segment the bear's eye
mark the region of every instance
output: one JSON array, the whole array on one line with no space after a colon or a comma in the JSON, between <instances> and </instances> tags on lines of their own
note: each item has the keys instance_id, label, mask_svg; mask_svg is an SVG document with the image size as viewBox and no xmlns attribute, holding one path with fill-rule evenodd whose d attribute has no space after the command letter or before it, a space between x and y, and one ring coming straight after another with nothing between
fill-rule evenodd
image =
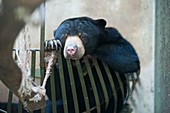
<instances>
[{"instance_id":1,"label":"bear's eye","mask_svg":"<svg viewBox=\"0 0 170 113\"><path fill-rule=\"evenodd\" d=\"M63 34L61 37L61 41L64 42L65 42L68 36L68 34Z\"/></svg>"},{"instance_id":2,"label":"bear's eye","mask_svg":"<svg viewBox=\"0 0 170 113\"><path fill-rule=\"evenodd\" d=\"M80 31L78 34L78 37L82 37L82 33Z\"/></svg>"},{"instance_id":3,"label":"bear's eye","mask_svg":"<svg viewBox=\"0 0 170 113\"><path fill-rule=\"evenodd\" d=\"M64 34L63 38L65 38L65 40L68 36L67 32L66 34Z\"/></svg>"},{"instance_id":4,"label":"bear's eye","mask_svg":"<svg viewBox=\"0 0 170 113\"><path fill-rule=\"evenodd\" d=\"M88 39L84 33L79 32L78 35L79 39L80 38L84 44L87 44L88 40Z\"/></svg>"}]
</instances>

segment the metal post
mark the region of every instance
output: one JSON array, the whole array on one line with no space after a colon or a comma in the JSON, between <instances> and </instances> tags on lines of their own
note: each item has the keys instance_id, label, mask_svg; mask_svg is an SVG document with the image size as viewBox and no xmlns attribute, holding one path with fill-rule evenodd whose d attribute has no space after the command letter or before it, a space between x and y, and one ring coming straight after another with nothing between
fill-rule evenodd
<instances>
[{"instance_id":1,"label":"metal post","mask_svg":"<svg viewBox=\"0 0 170 113\"><path fill-rule=\"evenodd\" d=\"M153 113L169 113L170 111L170 1L168 0L156 0L156 4L155 11L156 9L155 16L155 96L154 101L155 99L155 106L154 104L155 112Z\"/></svg>"},{"instance_id":2,"label":"metal post","mask_svg":"<svg viewBox=\"0 0 170 113\"><path fill-rule=\"evenodd\" d=\"M46 3L45 5L45 0L44 1L44 2L41 7L41 22L40 37L40 71L41 83L43 81L44 77L44 47L45 33L45 7ZM41 113L45 113L45 108L42 108L41 111Z\"/></svg>"}]
</instances>

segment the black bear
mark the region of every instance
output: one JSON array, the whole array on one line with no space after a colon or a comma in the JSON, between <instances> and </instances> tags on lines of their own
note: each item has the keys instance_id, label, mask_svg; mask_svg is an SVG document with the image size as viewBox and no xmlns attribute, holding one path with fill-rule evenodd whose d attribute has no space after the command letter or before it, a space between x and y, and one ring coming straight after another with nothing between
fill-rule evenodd
<instances>
[{"instance_id":1,"label":"black bear","mask_svg":"<svg viewBox=\"0 0 170 113\"><path fill-rule=\"evenodd\" d=\"M95 20L88 17L80 17L64 20L54 32L54 39L45 41L45 51L49 52L60 48L61 52L61 57L57 63L62 62L62 66L60 65L54 65L54 74L55 88L52 88L51 81L49 78L47 82L46 89L47 95L49 99L46 104L46 113L54 113L52 106L54 106L51 101L55 101L57 110L58 113L80 113L84 112L97 113L120 113L121 109L125 104L129 94L129 86L128 82L129 78L132 79L130 75L135 73L139 75L140 67L140 62L137 54L135 50L131 44L126 40L123 37L115 28L110 27L106 27L106 21L103 19L99 19ZM56 100L52 100L52 94L51 90L56 91ZM73 74L71 74L68 66L68 61L71 61L72 71ZM96 68L96 64L94 59L96 59L101 72L101 75ZM0 109L6 109L6 104L0 104ZM16 104L12 107L15 108L12 112L17 113L17 106ZM40 113L41 109L37 111L34 111L34 113ZM75 108L75 104L77 98L77 105ZM57 43L61 43L62 47L58 47L60 44ZM75 91L72 90L75 85ZM104 91L103 85L106 87ZM77 66L78 62L81 64ZM72 79L76 82L74 84ZM87 66L87 62L90 64ZM82 77L84 83L82 83ZM95 80L92 82L92 78ZM76 96L72 95L76 93ZM27 111L23 110L23 113ZM83 69L78 69L81 67Z\"/></svg>"},{"instance_id":2,"label":"black bear","mask_svg":"<svg viewBox=\"0 0 170 113\"><path fill-rule=\"evenodd\" d=\"M62 91L60 78L59 76L64 76L65 85L67 98L67 103L68 109L64 112L74 113L76 112L74 106L73 97L71 88L71 84L68 71L67 64L67 59L71 59L75 82L79 108L79 112L88 112L85 105L85 101L83 98L83 94L82 88L78 74L77 68L74 61L79 59L82 67L85 67L84 60L85 56L91 63L91 59L96 58L100 67L102 74L103 79L107 89L107 93L109 98L109 100L106 107L106 102L101 88L101 84L98 77L97 72L94 66L90 66L92 71L96 87L97 87L97 92L92 89L93 84L89 82L90 74L86 72L83 76L86 86L87 90L91 113L101 112L102 113L119 113L124 105L127 98L126 98L128 94L128 90L127 77L125 77L125 73L134 73L140 71L140 62L137 54L135 50L131 44L126 40L122 36L115 28L110 27L106 27L106 21L103 19L99 19L95 20L91 18L87 17L79 17L77 18L71 18L66 20L62 22L59 26L54 32L54 40L49 40L45 42L45 47L46 51L51 51L49 50L57 49L57 43L56 39L60 41L62 46L61 50L63 66L64 74L60 75L60 69L58 65L55 65L54 68L55 84L56 96L57 109L59 113L64 111L63 104L64 104ZM110 70L111 76L112 74L112 79L116 88L116 91L113 91L109 82L109 78L107 76L102 62L105 62L108 66ZM51 87L50 80L48 80L46 88L47 90L47 95L49 98L49 100L52 100L51 95ZM99 98L100 109L97 109L97 104L94 98L95 98L94 93L98 94ZM48 107L47 106L48 111L52 112L50 103ZM121 90L121 86L118 76L123 84L123 88ZM116 96L115 98L114 92L116 92ZM90 64L93 65L93 63Z\"/></svg>"}]
</instances>

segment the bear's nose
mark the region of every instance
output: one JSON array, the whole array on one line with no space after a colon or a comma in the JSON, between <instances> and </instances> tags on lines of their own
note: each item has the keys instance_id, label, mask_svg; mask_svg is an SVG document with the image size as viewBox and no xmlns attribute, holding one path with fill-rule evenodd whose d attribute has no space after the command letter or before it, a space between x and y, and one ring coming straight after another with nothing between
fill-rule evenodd
<instances>
[{"instance_id":1,"label":"bear's nose","mask_svg":"<svg viewBox=\"0 0 170 113\"><path fill-rule=\"evenodd\" d=\"M76 54L77 48L78 47L74 46L70 45L69 47L68 45L66 52L67 50L67 54L71 55L71 56L75 54Z\"/></svg>"}]
</instances>

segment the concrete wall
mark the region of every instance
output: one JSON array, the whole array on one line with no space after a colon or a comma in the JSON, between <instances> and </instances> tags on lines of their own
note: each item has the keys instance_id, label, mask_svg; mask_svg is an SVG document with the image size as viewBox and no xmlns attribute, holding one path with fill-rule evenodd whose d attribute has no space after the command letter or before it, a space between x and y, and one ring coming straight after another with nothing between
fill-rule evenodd
<instances>
[{"instance_id":1,"label":"concrete wall","mask_svg":"<svg viewBox=\"0 0 170 113\"><path fill-rule=\"evenodd\" d=\"M107 20L107 26L111 26L117 28L120 32L127 40L133 44L137 51L139 55L141 62L141 67L142 67L140 76L141 80L140 84L137 85L137 91L133 93L133 98L134 98L132 103L134 111L133 113L153 113L154 97L154 68L154 40L154 20L153 16L154 12L154 0L83 0L85 1L79 0L51 0L46 3L46 16L45 14L46 20L46 39L53 39L53 32L57 27L64 19L72 17L85 16L89 16L93 18L103 18ZM30 34L32 38L32 47L36 48L39 47L39 27L30 27ZM1 93L0 92L0 96L2 98ZM3 99L0 97L0 101Z\"/></svg>"}]
</instances>

